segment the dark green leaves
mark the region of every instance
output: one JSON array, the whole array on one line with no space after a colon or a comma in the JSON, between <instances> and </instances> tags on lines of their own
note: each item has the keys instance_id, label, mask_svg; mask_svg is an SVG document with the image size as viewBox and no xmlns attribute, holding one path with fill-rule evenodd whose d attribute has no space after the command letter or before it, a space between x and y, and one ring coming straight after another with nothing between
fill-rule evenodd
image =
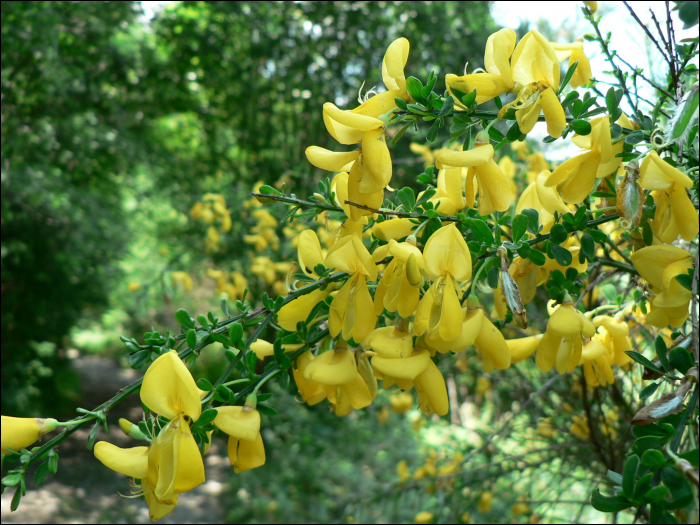
<instances>
[{"instance_id":1,"label":"dark green leaves","mask_svg":"<svg viewBox=\"0 0 700 525\"><path fill-rule=\"evenodd\" d=\"M687 350L681 346L677 346L670 351L668 356L668 360L671 366L683 374L687 373L690 368L694 366L694 361L688 350Z\"/></svg>"},{"instance_id":2,"label":"dark green leaves","mask_svg":"<svg viewBox=\"0 0 700 525\"><path fill-rule=\"evenodd\" d=\"M581 238L581 249L584 254L589 260L593 258L595 253L595 242L593 238L589 232L585 232Z\"/></svg>"},{"instance_id":3,"label":"dark green leaves","mask_svg":"<svg viewBox=\"0 0 700 525\"><path fill-rule=\"evenodd\" d=\"M568 84L576 70L579 62L577 61L570 65L567 71L563 80L559 87L558 94L560 94Z\"/></svg>"},{"instance_id":4,"label":"dark green leaves","mask_svg":"<svg viewBox=\"0 0 700 525\"><path fill-rule=\"evenodd\" d=\"M571 122L570 126L574 131L577 135L587 135L591 133L592 128L589 122L582 120L576 120Z\"/></svg>"},{"instance_id":5,"label":"dark green leaves","mask_svg":"<svg viewBox=\"0 0 700 525\"><path fill-rule=\"evenodd\" d=\"M180 324L185 328L194 328L195 324L193 318L191 318L187 311L181 308L176 311L175 316L176 321Z\"/></svg>"},{"instance_id":6,"label":"dark green leaves","mask_svg":"<svg viewBox=\"0 0 700 525\"><path fill-rule=\"evenodd\" d=\"M543 266L546 262L546 256L541 252L533 248L528 255L528 257L535 265L539 266Z\"/></svg>"},{"instance_id":7,"label":"dark green leaves","mask_svg":"<svg viewBox=\"0 0 700 525\"><path fill-rule=\"evenodd\" d=\"M193 329L189 329L186 336L186 341L189 348L194 350L195 349L196 349L197 342L197 338L196 331Z\"/></svg>"},{"instance_id":8,"label":"dark green leaves","mask_svg":"<svg viewBox=\"0 0 700 525\"><path fill-rule=\"evenodd\" d=\"M632 503L622 495L609 497L603 496L597 488L592 494L591 503L594 508L602 512L618 512L632 506Z\"/></svg>"},{"instance_id":9,"label":"dark green leaves","mask_svg":"<svg viewBox=\"0 0 700 525\"><path fill-rule=\"evenodd\" d=\"M487 225L486 222L480 219L471 219L470 226L472 231L481 242L488 245L492 245L494 242L493 234Z\"/></svg>"},{"instance_id":10,"label":"dark green leaves","mask_svg":"<svg viewBox=\"0 0 700 525\"><path fill-rule=\"evenodd\" d=\"M408 211L412 211L415 207L416 201L416 197L414 192L412 188L408 187L405 187L397 192L397 198L400 204Z\"/></svg>"},{"instance_id":11,"label":"dark green leaves","mask_svg":"<svg viewBox=\"0 0 700 525\"><path fill-rule=\"evenodd\" d=\"M653 371L663 375L664 371L660 369L645 357L639 353L634 351L626 351L625 353L627 354L634 360L646 368Z\"/></svg>"},{"instance_id":12,"label":"dark green leaves","mask_svg":"<svg viewBox=\"0 0 700 525\"><path fill-rule=\"evenodd\" d=\"M642 464L649 467L656 467L662 465L666 463L666 459L661 451L654 449L650 449L645 451L642 455L641 460Z\"/></svg>"},{"instance_id":13,"label":"dark green leaves","mask_svg":"<svg viewBox=\"0 0 700 525\"><path fill-rule=\"evenodd\" d=\"M626 460L623 470L623 483L622 481L623 494L628 497L631 497L633 493L635 481L639 465L640 459L637 455L632 455Z\"/></svg>"},{"instance_id":14,"label":"dark green leaves","mask_svg":"<svg viewBox=\"0 0 700 525\"><path fill-rule=\"evenodd\" d=\"M565 267L571 265L573 261L573 257L571 253L565 248L556 244L552 244L551 247L552 254L553 254L556 261L561 265Z\"/></svg>"},{"instance_id":15,"label":"dark green leaves","mask_svg":"<svg viewBox=\"0 0 700 525\"><path fill-rule=\"evenodd\" d=\"M512 221L512 228L513 242L517 243L521 239L525 233L527 229L529 222L529 218L523 214L519 214L514 217Z\"/></svg>"},{"instance_id":16,"label":"dark green leaves","mask_svg":"<svg viewBox=\"0 0 700 525\"><path fill-rule=\"evenodd\" d=\"M553 243L560 244L568 239L568 235L566 230L562 224L554 224L550 231L550 238Z\"/></svg>"}]
</instances>

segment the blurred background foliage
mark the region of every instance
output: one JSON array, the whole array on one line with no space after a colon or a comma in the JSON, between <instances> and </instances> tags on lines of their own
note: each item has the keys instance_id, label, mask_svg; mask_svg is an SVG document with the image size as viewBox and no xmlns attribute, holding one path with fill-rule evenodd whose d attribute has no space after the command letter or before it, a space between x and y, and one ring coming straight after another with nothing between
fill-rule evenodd
<instances>
[{"instance_id":1,"label":"blurred background foliage","mask_svg":"<svg viewBox=\"0 0 700 525\"><path fill-rule=\"evenodd\" d=\"M2 2L2 414L65 416L81 405L81 384L70 363L77 355L96 354L128 366L119 335L137 337L150 327L175 329L173 314L180 306L197 313L217 310L220 298L239 299L249 285L248 301L256 302L263 292L282 294L289 263L295 260L294 231L278 223L286 210L277 206L262 208L250 202L249 193L256 183L284 185L304 196L311 194L322 174L307 163L303 151L311 144L338 150L329 140L321 118L323 101L351 107L358 92L381 85L381 61L388 44L401 35L412 43L406 73L423 79L435 71L440 93L446 72L462 73L465 63L482 66L484 42L495 28L487 2L176 2L168 3L149 20L139 2ZM484 374L473 352L445 363L451 398L461 407L446 419L427 419L384 392L373 407L342 419L327 411L327 406L306 407L271 384L277 416L263 418L268 465L229 479L231 500L224 517L231 522L411 521L422 510L440 508L439 521L538 522L534 508L554 519L580 519L592 487L608 469L620 471L627 427L618 411L631 410L619 401L638 389L634 379L597 392L590 425L580 417L585 390L574 377L544 375L528 362L495 375ZM423 166L405 139L392 148L396 186L411 185ZM215 378L224 357L213 348L202 356L195 375ZM524 185L526 169L523 163L518 181Z\"/></svg>"}]
</instances>

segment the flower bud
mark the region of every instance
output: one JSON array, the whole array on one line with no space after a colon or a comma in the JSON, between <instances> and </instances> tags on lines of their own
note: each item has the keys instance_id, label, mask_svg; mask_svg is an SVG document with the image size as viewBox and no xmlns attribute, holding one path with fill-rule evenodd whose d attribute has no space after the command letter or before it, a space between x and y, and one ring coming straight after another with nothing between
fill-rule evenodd
<instances>
[{"instance_id":1,"label":"flower bud","mask_svg":"<svg viewBox=\"0 0 700 525\"><path fill-rule=\"evenodd\" d=\"M507 255L507 250L503 247L499 247L497 253L501 261L501 269L500 273L501 281L501 288L507 304L513 315L513 317L520 327L524 329L528 327L527 318L527 313L522 301L518 285L509 272L510 262Z\"/></svg>"},{"instance_id":2,"label":"flower bud","mask_svg":"<svg viewBox=\"0 0 700 525\"><path fill-rule=\"evenodd\" d=\"M406 270L406 276L408 281L412 286L420 288L423 283L423 277L417 263L415 255L411 254L407 259Z\"/></svg>"},{"instance_id":3,"label":"flower bud","mask_svg":"<svg viewBox=\"0 0 700 525\"><path fill-rule=\"evenodd\" d=\"M45 434L54 430L58 425L58 421L50 418L19 418L2 416L1 421L2 430L1 435L1 454L10 454L8 447L17 452L29 446L35 442Z\"/></svg>"},{"instance_id":4,"label":"flower bud","mask_svg":"<svg viewBox=\"0 0 700 525\"><path fill-rule=\"evenodd\" d=\"M625 177L622 179L617 188L617 212L620 217L620 225L623 229L632 230L638 226L642 215L644 200L644 193L637 181L639 170L637 163L631 162L625 168Z\"/></svg>"},{"instance_id":5,"label":"flower bud","mask_svg":"<svg viewBox=\"0 0 700 525\"><path fill-rule=\"evenodd\" d=\"M148 440L147 436L143 434L137 425L123 418L119 418L119 425L121 429L126 435L135 439Z\"/></svg>"}]
</instances>

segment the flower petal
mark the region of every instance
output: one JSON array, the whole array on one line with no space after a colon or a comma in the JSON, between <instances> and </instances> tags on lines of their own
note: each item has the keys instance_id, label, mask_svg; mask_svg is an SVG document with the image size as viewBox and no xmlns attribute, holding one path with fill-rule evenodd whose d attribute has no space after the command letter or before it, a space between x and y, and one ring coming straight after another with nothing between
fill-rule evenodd
<instances>
[{"instance_id":1,"label":"flower petal","mask_svg":"<svg viewBox=\"0 0 700 525\"><path fill-rule=\"evenodd\" d=\"M345 166L349 163L355 161L359 158L359 151L341 152L336 152L315 146L311 146L306 149L306 156L311 164L320 169L336 172L342 171Z\"/></svg>"},{"instance_id":2,"label":"flower petal","mask_svg":"<svg viewBox=\"0 0 700 525\"><path fill-rule=\"evenodd\" d=\"M193 421L197 421L201 413L201 408L199 392L192 375L178 355L177 351L173 350L158 357L149 367L144 377L140 393L141 401L152 411L171 419L181 413L188 415Z\"/></svg>"},{"instance_id":3,"label":"flower petal","mask_svg":"<svg viewBox=\"0 0 700 525\"><path fill-rule=\"evenodd\" d=\"M94 449L95 457L110 469L130 477L137 479L145 479L148 474L148 458L149 448L145 446L136 447L124 449L116 446L108 442L101 441L95 444Z\"/></svg>"},{"instance_id":4,"label":"flower petal","mask_svg":"<svg viewBox=\"0 0 700 525\"><path fill-rule=\"evenodd\" d=\"M222 406L217 408L218 414L212 423L218 428L229 435L244 440L254 440L256 435L260 432L261 417L258 411L247 409L243 406Z\"/></svg>"}]
</instances>

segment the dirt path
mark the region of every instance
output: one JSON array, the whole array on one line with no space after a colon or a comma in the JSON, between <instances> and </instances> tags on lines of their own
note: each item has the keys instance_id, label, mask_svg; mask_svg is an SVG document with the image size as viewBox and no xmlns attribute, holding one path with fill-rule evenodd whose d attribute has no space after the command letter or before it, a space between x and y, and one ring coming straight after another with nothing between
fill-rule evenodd
<instances>
[{"instance_id":1,"label":"dirt path","mask_svg":"<svg viewBox=\"0 0 700 525\"><path fill-rule=\"evenodd\" d=\"M56 475L50 475L38 489L33 482L33 470L30 471L27 494L23 498L18 510L11 514L10 505L15 490L6 490L1 499L1 523L150 523L146 502L138 498L128 499L119 496L118 492L129 494L128 478L104 467L86 447L90 427L78 431L60 445L59 471ZM207 481L195 489L180 496L177 508L159 523L213 523L225 521L224 508L219 500L229 498L227 481L231 470L224 441L215 440L204 460ZM123 370L114 361L96 356L80 356L73 360L74 368L81 374L84 390L79 406L94 407L110 398L119 389L138 378L139 374L132 370ZM102 429L98 435L98 440L107 440L122 448L142 445L124 435L118 427L118 420L121 416L134 421L141 419L141 409L138 396L133 396L113 409L108 417L110 432L107 436Z\"/></svg>"}]
</instances>

